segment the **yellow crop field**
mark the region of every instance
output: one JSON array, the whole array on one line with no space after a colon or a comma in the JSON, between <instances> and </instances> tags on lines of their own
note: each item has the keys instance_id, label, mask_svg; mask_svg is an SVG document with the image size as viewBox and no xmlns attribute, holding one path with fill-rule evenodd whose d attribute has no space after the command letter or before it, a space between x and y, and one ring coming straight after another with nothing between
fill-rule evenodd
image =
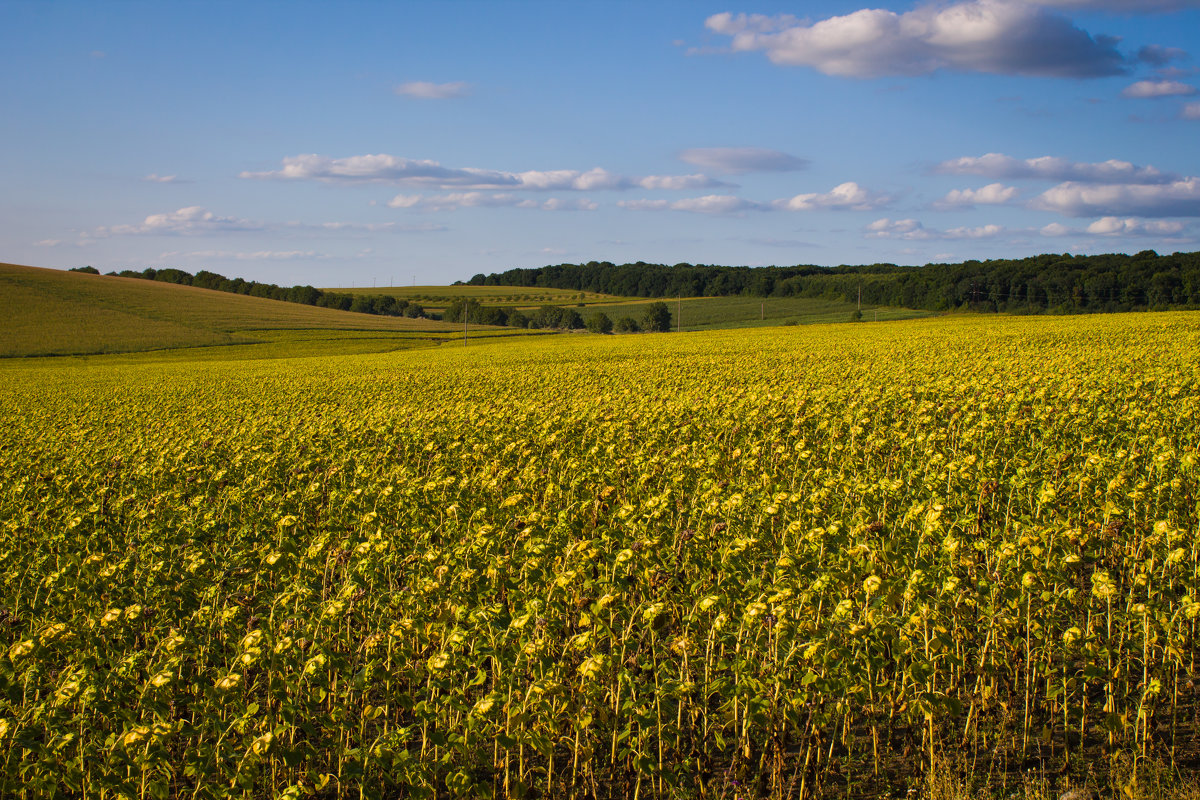
<instances>
[{"instance_id":1,"label":"yellow crop field","mask_svg":"<svg viewBox=\"0 0 1200 800\"><path fill-rule=\"evenodd\" d=\"M1200 315L1179 313L1070 317L977 317L675 334L519 338L387 353L253 361L153 362L128 356L78 365L42 359L0 362L0 795L15 797L707 797L1054 797L1071 787L1129 799L1185 792L1200 763L1197 619L1200 607Z\"/></svg>"}]
</instances>

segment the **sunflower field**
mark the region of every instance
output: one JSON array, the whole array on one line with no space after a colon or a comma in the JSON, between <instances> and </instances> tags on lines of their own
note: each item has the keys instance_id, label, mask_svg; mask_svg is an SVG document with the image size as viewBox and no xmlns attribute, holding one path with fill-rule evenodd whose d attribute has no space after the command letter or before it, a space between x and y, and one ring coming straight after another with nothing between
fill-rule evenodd
<instances>
[{"instance_id":1,"label":"sunflower field","mask_svg":"<svg viewBox=\"0 0 1200 800\"><path fill-rule=\"evenodd\" d=\"M1200 768L1197 618L1200 614L1200 315L1181 313L1056 318L967 318L681 334L540 337L378 354L195 362L30 360L0 364L0 795L17 798L899 797L946 769L984 796L1024 785L1031 772L1134 797L1139 765L1160 764L1186 779ZM1123 787L1104 783L1114 759L1133 766Z\"/></svg>"}]
</instances>

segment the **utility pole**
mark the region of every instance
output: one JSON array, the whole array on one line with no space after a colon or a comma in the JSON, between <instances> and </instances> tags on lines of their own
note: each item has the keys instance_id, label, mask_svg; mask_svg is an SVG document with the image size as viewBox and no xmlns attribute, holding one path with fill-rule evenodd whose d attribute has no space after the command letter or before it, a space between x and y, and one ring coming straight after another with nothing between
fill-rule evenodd
<instances>
[{"instance_id":1,"label":"utility pole","mask_svg":"<svg viewBox=\"0 0 1200 800\"><path fill-rule=\"evenodd\" d=\"M857 301L858 305L858 311L861 312L861 281L858 287L858 297Z\"/></svg>"},{"instance_id":2,"label":"utility pole","mask_svg":"<svg viewBox=\"0 0 1200 800\"><path fill-rule=\"evenodd\" d=\"M677 295L677 333L681 332L682 315L681 314L681 295Z\"/></svg>"},{"instance_id":3,"label":"utility pole","mask_svg":"<svg viewBox=\"0 0 1200 800\"><path fill-rule=\"evenodd\" d=\"M765 299L764 299L761 306L760 313L760 320L765 322Z\"/></svg>"}]
</instances>

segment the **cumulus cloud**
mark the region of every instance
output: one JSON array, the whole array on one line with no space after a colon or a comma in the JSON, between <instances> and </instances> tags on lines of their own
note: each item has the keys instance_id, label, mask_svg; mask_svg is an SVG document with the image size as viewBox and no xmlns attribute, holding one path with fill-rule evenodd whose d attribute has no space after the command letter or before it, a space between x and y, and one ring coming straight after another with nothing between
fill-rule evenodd
<instances>
[{"instance_id":1,"label":"cumulus cloud","mask_svg":"<svg viewBox=\"0 0 1200 800\"><path fill-rule=\"evenodd\" d=\"M969 209L978 204L991 205L997 205L1009 203L1017 197L1018 192L1017 188L998 183L993 183L978 189L951 190L941 201L934 203L934 207L941 210L956 209Z\"/></svg>"},{"instance_id":2,"label":"cumulus cloud","mask_svg":"<svg viewBox=\"0 0 1200 800\"><path fill-rule=\"evenodd\" d=\"M1077 232L1061 223L1055 222L1046 225L1039 230L1040 234L1047 237L1056 237L1072 235Z\"/></svg>"},{"instance_id":3,"label":"cumulus cloud","mask_svg":"<svg viewBox=\"0 0 1200 800\"><path fill-rule=\"evenodd\" d=\"M901 14L882 9L865 9L811 23L794 18L722 13L707 18L706 27L730 38L732 51L764 51L773 64L811 67L829 75L862 78L902 75L924 75L940 70L1073 78L1103 77L1127 72L1125 60L1117 51L1115 38L1091 35L1060 15L1033 4L1011 0L970 0L946 6L929 4Z\"/></svg>"},{"instance_id":4,"label":"cumulus cloud","mask_svg":"<svg viewBox=\"0 0 1200 800\"><path fill-rule=\"evenodd\" d=\"M421 99L445 99L462 97L469 94L471 87L465 82L434 83L423 81L412 81L398 85L394 91L398 95Z\"/></svg>"},{"instance_id":5,"label":"cumulus cloud","mask_svg":"<svg viewBox=\"0 0 1200 800\"><path fill-rule=\"evenodd\" d=\"M384 154L372 154L333 159L315 153L284 158L280 170L241 173L239 177L251 179L308 180L327 182L407 184L441 189L575 191L645 189L686 190L728 185L704 175L654 175L638 177L624 176L598 167L587 171L569 170L533 170L521 172L447 167L429 159L411 159Z\"/></svg>"},{"instance_id":6,"label":"cumulus cloud","mask_svg":"<svg viewBox=\"0 0 1200 800\"><path fill-rule=\"evenodd\" d=\"M989 153L979 157L964 157L943 162L935 166L933 171L940 174L973 175L999 179L1038 179L1066 181L1143 184L1169 183L1179 177L1161 172L1153 166L1140 166L1114 159L1097 163L1074 162L1061 158L1048 156L1028 159L1018 159L1001 153Z\"/></svg>"},{"instance_id":7,"label":"cumulus cloud","mask_svg":"<svg viewBox=\"0 0 1200 800\"><path fill-rule=\"evenodd\" d=\"M947 230L928 229L916 219L893 220L888 218L883 218L866 225L866 234L867 238L894 239L909 241L936 240L974 239L992 238L1001 234L1005 231L1003 226L992 224L976 227L960 227Z\"/></svg>"},{"instance_id":8,"label":"cumulus cloud","mask_svg":"<svg viewBox=\"0 0 1200 800\"><path fill-rule=\"evenodd\" d=\"M1133 98L1152 98L1176 96L1189 96L1197 93L1197 89L1193 86L1178 81L1164 80L1157 81L1147 80L1141 80L1127 87L1122 91L1122 96Z\"/></svg>"},{"instance_id":9,"label":"cumulus cloud","mask_svg":"<svg viewBox=\"0 0 1200 800\"><path fill-rule=\"evenodd\" d=\"M751 147L715 147L711 148L693 148L682 151L678 157L683 161L707 169L726 173L771 172L796 171L806 168L810 164L807 160L775 150Z\"/></svg>"},{"instance_id":10,"label":"cumulus cloud","mask_svg":"<svg viewBox=\"0 0 1200 800\"><path fill-rule=\"evenodd\" d=\"M714 215L739 213L747 211L757 211L768 210L770 206L729 195L708 195L706 196L670 201L658 199L644 199L618 202L617 206L632 210L671 210Z\"/></svg>"},{"instance_id":11,"label":"cumulus cloud","mask_svg":"<svg viewBox=\"0 0 1200 800\"><path fill-rule=\"evenodd\" d=\"M1182 119L1189 120L1200 120L1200 102L1188 103L1181 109L1180 115Z\"/></svg>"},{"instance_id":12,"label":"cumulus cloud","mask_svg":"<svg viewBox=\"0 0 1200 800\"><path fill-rule=\"evenodd\" d=\"M1109 236L1167 236L1176 235L1182 232L1184 225L1177 221L1145 220L1134 218L1105 217L1091 223L1087 228L1087 233Z\"/></svg>"},{"instance_id":13,"label":"cumulus cloud","mask_svg":"<svg viewBox=\"0 0 1200 800\"><path fill-rule=\"evenodd\" d=\"M1082 229L1072 228L1057 222L1048 224L1039 230L1040 234L1047 237L1098 235L1110 238L1175 238L1184 233L1186 226L1180 221L1148 220L1131 217L1127 218L1109 216L1094 221Z\"/></svg>"},{"instance_id":14,"label":"cumulus cloud","mask_svg":"<svg viewBox=\"0 0 1200 800\"><path fill-rule=\"evenodd\" d=\"M1200 178L1190 177L1159 185L1091 185L1074 182L1065 182L1043 192L1031 204L1034 208L1056 212L1075 217L1133 216L1158 218L1165 217L1200 217Z\"/></svg>"},{"instance_id":15,"label":"cumulus cloud","mask_svg":"<svg viewBox=\"0 0 1200 800\"><path fill-rule=\"evenodd\" d=\"M453 210L461 208L487 208L510 207L546 210L595 210L599 205L589 200L564 200L557 198L540 201L510 193L490 193L475 191L430 196L416 195L397 195L388 202L390 208L416 208L436 211Z\"/></svg>"},{"instance_id":16,"label":"cumulus cloud","mask_svg":"<svg viewBox=\"0 0 1200 800\"><path fill-rule=\"evenodd\" d=\"M202 207L194 206L179 209L173 212L147 216L142 223L100 227L92 235L100 237L116 235L195 235L227 232L260 231L266 227L261 223L239 218L218 216Z\"/></svg>"},{"instance_id":17,"label":"cumulus cloud","mask_svg":"<svg viewBox=\"0 0 1200 800\"><path fill-rule=\"evenodd\" d=\"M789 199L776 201L776 206L785 210L801 211L829 209L872 210L888 205L893 199L887 195L869 191L854 182L845 182L826 193L815 193L799 194Z\"/></svg>"},{"instance_id":18,"label":"cumulus cloud","mask_svg":"<svg viewBox=\"0 0 1200 800\"><path fill-rule=\"evenodd\" d=\"M162 184L173 183L181 183L188 182L182 180L176 175L160 175L153 173L144 176L143 180L147 182L164 183Z\"/></svg>"}]
</instances>

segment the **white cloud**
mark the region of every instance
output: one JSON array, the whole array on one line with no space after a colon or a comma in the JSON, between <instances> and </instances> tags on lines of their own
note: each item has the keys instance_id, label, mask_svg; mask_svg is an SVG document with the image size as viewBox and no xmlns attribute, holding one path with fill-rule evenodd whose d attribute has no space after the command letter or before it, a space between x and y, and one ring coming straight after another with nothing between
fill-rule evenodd
<instances>
[{"instance_id":1,"label":"white cloud","mask_svg":"<svg viewBox=\"0 0 1200 800\"><path fill-rule=\"evenodd\" d=\"M1018 191L1015 187L1007 186L1000 183L993 183L978 189L972 189L952 190L941 200L935 203L934 207L942 210L953 209L969 209L977 204L992 205L997 205L1009 203L1018 196Z\"/></svg>"},{"instance_id":2,"label":"white cloud","mask_svg":"<svg viewBox=\"0 0 1200 800\"><path fill-rule=\"evenodd\" d=\"M799 211L826 209L872 210L885 206L893 200L890 196L869 191L854 182L845 182L823 194L813 193L799 194L789 199L776 201L777 207L788 210Z\"/></svg>"},{"instance_id":3,"label":"white cloud","mask_svg":"<svg viewBox=\"0 0 1200 800\"><path fill-rule=\"evenodd\" d=\"M411 159L383 154L372 154L342 158L331 158L314 154L286 157L280 170L260 172L242 172L239 177L253 179L311 180L327 182L410 184L441 189L567 191L625 190L637 188L675 190L706 188L728 185L704 175L654 175L639 177L624 176L598 167L586 171L570 170L535 170L516 172L470 168L452 168L428 159Z\"/></svg>"},{"instance_id":4,"label":"white cloud","mask_svg":"<svg viewBox=\"0 0 1200 800\"><path fill-rule=\"evenodd\" d=\"M420 195L397 195L388 202L388 206L392 208L411 208L419 206L422 202L424 198Z\"/></svg>"},{"instance_id":5,"label":"white cloud","mask_svg":"<svg viewBox=\"0 0 1200 800\"><path fill-rule=\"evenodd\" d=\"M889 238L909 240L919 240L935 238L935 232L925 229L921 222L914 219L892 220L888 218L883 218L873 222L866 226L867 238Z\"/></svg>"},{"instance_id":6,"label":"white cloud","mask_svg":"<svg viewBox=\"0 0 1200 800\"><path fill-rule=\"evenodd\" d=\"M435 83L423 81L412 81L398 85L394 91L398 95L421 99L443 99L463 97L469 94L471 89L470 85L464 82Z\"/></svg>"},{"instance_id":7,"label":"white cloud","mask_svg":"<svg viewBox=\"0 0 1200 800\"><path fill-rule=\"evenodd\" d=\"M1184 225L1178 221L1144 220L1132 218L1104 217L1090 224L1087 228L1087 233L1109 236L1166 236L1177 235L1183 231Z\"/></svg>"},{"instance_id":8,"label":"white cloud","mask_svg":"<svg viewBox=\"0 0 1200 800\"><path fill-rule=\"evenodd\" d=\"M1189 96L1197 93L1197 89L1193 86L1178 81L1164 80L1159 81L1143 80L1126 87L1122 92L1123 96L1131 98L1153 98L1175 96Z\"/></svg>"},{"instance_id":9,"label":"white cloud","mask_svg":"<svg viewBox=\"0 0 1200 800\"><path fill-rule=\"evenodd\" d=\"M950 239L969 239L992 238L1004 232L1003 226L992 224L972 228L968 227L960 227L947 230L942 232L941 238Z\"/></svg>"},{"instance_id":10,"label":"white cloud","mask_svg":"<svg viewBox=\"0 0 1200 800\"><path fill-rule=\"evenodd\" d=\"M584 172L569 170L539 171L528 171L515 174L519 182L516 188L538 190L567 190L574 191L625 190L635 188L655 190L686 190L727 185L700 174L668 176L656 175L641 177L626 177L598 167Z\"/></svg>"},{"instance_id":11,"label":"white cloud","mask_svg":"<svg viewBox=\"0 0 1200 800\"><path fill-rule=\"evenodd\" d=\"M1032 207L1043 210L1053 211L1075 217L1097 216L1190 217L1200 216L1200 178L1192 177L1160 185L1088 185L1075 182L1066 182L1053 187L1033 200Z\"/></svg>"},{"instance_id":12,"label":"white cloud","mask_svg":"<svg viewBox=\"0 0 1200 800\"><path fill-rule=\"evenodd\" d=\"M964 157L943 162L934 167L934 172L942 174L973 175L999 179L1038 179L1066 181L1141 184L1154 184L1167 183L1176 180L1177 176L1161 172L1153 166L1139 166L1128 162L1112 159L1097 163L1072 162L1062 158L1048 156L1021 160L1001 153L989 153L979 157Z\"/></svg>"},{"instance_id":13,"label":"white cloud","mask_svg":"<svg viewBox=\"0 0 1200 800\"><path fill-rule=\"evenodd\" d=\"M752 147L715 147L713 148L693 148L682 151L678 157L683 161L707 169L725 173L776 172L801 170L808 166L809 161L779 151Z\"/></svg>"},{"instance_id":14,"label":"white cloud","mask_svg":"<svg viewBox=\"0 0 1200 800\"><path fill-rule=\"evenodd\" d=\"M894 75L922 75L945 69L961 71L1076 78L1107 76L1126 72L1125 62L1111 37L1090 35L1059 15L1017 0L969 0L946 6L929 4L901 14L882 9L865 9L811 23L793 18L724 13L709 16L705 24L711 31L731 37L732 51L765 51L771 62L782 65L811 67L829 75L864 78Z\"/></svg>"},{"instance_id":15,"label":"white cloud","mask_svg":"<svg viewBox=\"0 0 1200 800\"><path fill-rule=\"evenodd\" d=\"M690 174L692 175L664 176L650 176L634 179L634 184L639 187L650 190L667 190L678 191L729 186L730 184L710 178L701 174ZM618 188L628 188L622 186Z\"/></svg>"},{"instance_id":16,"label":"white cloud","mask_svg":"<svg viewBox=\"0 0 1200 800\"><path fill-rule=\"evenodd\" d=\"M1181 118L1187 120L1200 120L1200 102L1185 104L1180 113Z\"/></svg>"},{"instance_id":17,"label":"white cloud","mask_svg":"<svg viewBox=\"0 0 1200 800\"><path fill-rule=\"evenodd\" d=\"M671 206L671 202L664 199L640 199L636 200L622 200L617 202L617 206L623 208L631 210L668 210Z\"/></svg>"},{"instance_id":18,"label":"white cloud","mask_svg":"<svg viewBox=\"0 0 1200 800\"><path fill-rule=\"evenodd\" d=\"M947 230L927 229L922 223L915 219L892 220L888 218L883 218L866 225L866 238L894 239L910 241L927 240L943 240L992 238L1005 232L1003 226L992 224L972 228L960 227Z\"/></svg>"},{"instance_id":19,"label":"white cloud","mask_svg":"<svg viewBox=\"0 0 1200 800\"><path fill-rule=\"evenodd\" d=\"M141 224L108 226L97 228L92 235L102 237L117 235L194 235L227 232L256 231L263 230L265 226L261 223L239 218L218 216L198 205L179 209L173 212L147 216Z\"/></svg>"},{"instance_id":20,"label":"white cloud","mask_svg":"<svg viewBox=\"0 0 1200 800\"><path fill-rule=\"evenodd\" d=\"M55 239L44 239L38 241L34 243L34 246L41 247L52 247L57 246L61 244L61 240Z\"/></svg>"},{"instance_id":21,"label":"white cloud","mask_svg":"<svg viewBox=\"0 0 1200 800\"><path fill-rule=\"evenodd\" d=\"M869 191L853 182L846 182L825 193L808 193L764 203L727 195L710 195L673 201L661 199L641 199L617 202L618 207L634 210L674 210L713 214L727 214L751 211L787 210L793 211L832 210L872 210L886 205L892 201L891 196Z\"/></svg>"},{"instance_id":22,"label":"white cloud","mask_svg":"<svg viewBox=\"0 0 1200 800\"><path fill-rule=\"evenodd\" d=\"M1072 235L1077 232L1060 223L1055 222L1046 225L1039 230L1040 234L1047 237L1055 237Z\"/></svg>"},{"instance_id":23,"label":"white cloud","mask_svg":"<svg viewBox=\"0 0 1200 800\"><path fill-rule=\"evenodd\" d=\"M596 202L585 199L574 199L566 200L558 198L551 198L541 203L540 208L543 210L548 210L552 211L559 210L595 210L600 206Z\"/></svg>"},{"instance_id":24,"label":"white cloud","mask_svg":"<svg viewBox=\"0 0 1200 800\"><path fill-rule=\"evenodd\" d=\"M89 233L87 237L102 238L121 235L207 235L238 232L289 231L329 233L418 233L446 230L444 226L428 223L415 224L339 222L308 223L297 221L269 223L216 215L202 207L194 206L168 213L149 215L142 223L100 227Z\"/></svg>"},{"instance_id":25,"label":"white cloud","mask_svg":"<svg viewBox=\"0 0 1200 800\"><path fill-rule=\"evenodd\" d=\"M428 184L441 187L462 186L511 187L519 184L519 179L511 173L469 168L447 168L435 161L424 159L411 159L383 154L372 154L342 158L329 158L315 153L283 158L282 168L275 171L240 173L239 177L256 179L314 180L332 182L380 182Z\"/></svg>"},{"instance_id":26,"label":"white cloud","mask_svg":"<svg viewBox=\"0 0 1200 800\"><path fill-rule=\"evenodd\" d=\"M314 223L293 222L284 223L281 227L289 229L295 229L324 232L371 233L415 233L434 232L446 230L445 226L433 223L402 224L393 222L379 223L334 222Z\"/></svg>"},{"instance_id":27,"label":"white cloud","mask_svg":"<svg viewBox=\"0 0 1200 800\"><path fill-rule=\"evenodd\" d=\"M658 199L645 199L617 202L618 207L633 210L671 210L714 215L740 213L746 211L758 211L769 210L770 206L729 195L707 195L707 196L670 201Z\"/></svg>"},{"instance_id":28,"label":"white cloud","mask_svg":"<svg viewBox=\"0 0 1200 800\"><path fill-rule=\"evenodd\" d=\"M1134 238L1174 238L1185 232L1186 224L1177 221L1147 220L1133 217L1125 218L1109 216L1094 221L1082 229L1071 228L1058 222L1048 224L1039 230L1040 234L1047 237L1078 236L1096 235L1111 238L1123 237Z\"/></svg>"},{"instance_id":29,"label":"white cloud","mask_svg":"<svg viewBox=\"0 0 1200 800\"><path fill-rule=\"evenodd\" d=\"M387 205L393 208L418 208L426 210L439 211L478 207L488 208L507 207L547 210L594 210L599 207L595 202L584 199L563 200L556 198L540 201L510 193L489 193L474 191L430 196L416 195L396 195Z\"/></svg>"},{"instance_id":30,"label":"white cloud","mask_svg":"<svg viewBox=\"0 0 1200 800\"><path fill-rule=\"evenodd\" d=\"M761 210L762 206L755 202L728 195L708 195L702 197L682 199L672 203L672 209L696 213L713 214L724 214L735 213L750 210Z\"/></svg>"},{"instance_id":31,"label":"white cloud","mask_svg":"<svg viewBox=\"0 0 1200 800\"><path fill-rule=\"evenodd\" d=\"M184 259L234 260L241 261L263 261L319 259L331 258L328 255L314 251L302 251L298 250L284 251L265 251L245 252L218 250L204 250L187 252L173 251L161 253L159 260L183 258Z\"/></svg>"},{"instance_id":32,"label":"white cloud","mask_svg":"<svg viewBox=\"0 0 1200 800\"><path fill-rule=\"evenodd\" d=\"M145 176L143 180L148 182L163 183L179 183L184 182L176 175L159 175L152 173Z\"/></svg>"}]
</instances>

